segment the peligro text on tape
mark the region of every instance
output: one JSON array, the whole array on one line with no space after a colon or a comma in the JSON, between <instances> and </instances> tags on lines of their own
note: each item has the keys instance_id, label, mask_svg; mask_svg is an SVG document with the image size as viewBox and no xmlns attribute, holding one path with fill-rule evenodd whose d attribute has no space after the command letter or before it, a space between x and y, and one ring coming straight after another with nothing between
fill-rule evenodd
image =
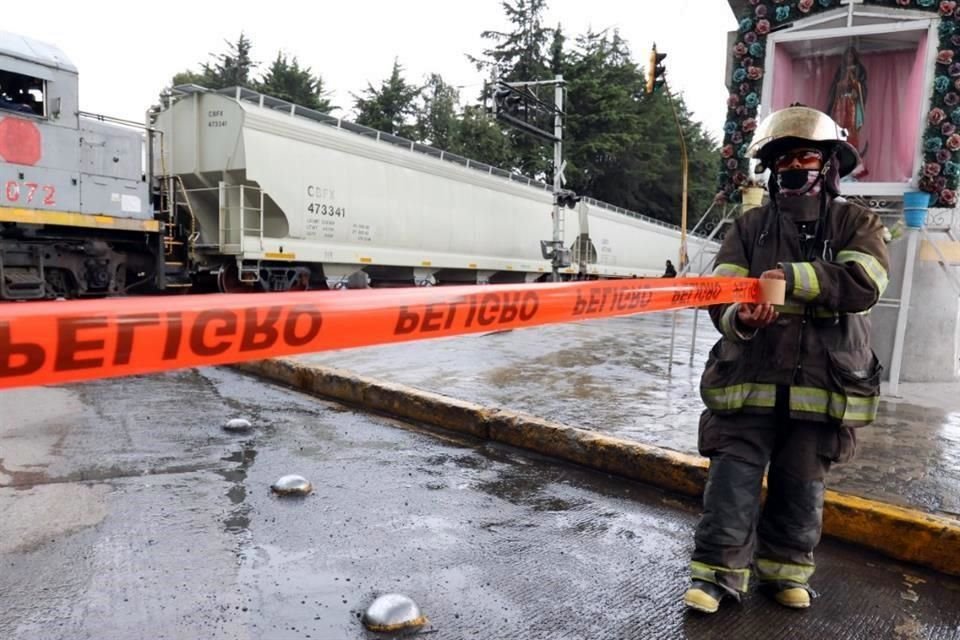
<instances>
[{"instance_id":1,"label":"peligro text on tape","mask_svg":"<svg viewBox=\"0 0 960 640\"><path fill-rule=\"evenodd\" d=\"M353 291L130 298L59 302L30 302L0 306L0 388L79 381L346 348L548 324L728 302L760 302L761 294L757 280L742 278L687 278L534 285L470 286Z\"/></svg>"}]
</instances>

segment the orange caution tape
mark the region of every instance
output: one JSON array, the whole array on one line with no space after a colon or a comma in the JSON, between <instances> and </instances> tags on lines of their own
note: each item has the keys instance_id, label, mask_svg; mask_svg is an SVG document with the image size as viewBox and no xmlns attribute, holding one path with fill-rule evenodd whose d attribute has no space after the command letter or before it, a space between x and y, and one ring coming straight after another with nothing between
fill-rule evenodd
<instances>
[{"instance_id":1,"label":"orange caution tape","mask_svg":"<svg viewBox=\"0 0 960 640\"><path fill-rule=\"evenodd\" d=\"M761 294L758 279L710 277L532 285L473 286L263 294L201 295L4 304L0 308L0 388L52 384L220 364L329 350L507 329L732 302L760 302Z\"/></svg>"}]
</instances>

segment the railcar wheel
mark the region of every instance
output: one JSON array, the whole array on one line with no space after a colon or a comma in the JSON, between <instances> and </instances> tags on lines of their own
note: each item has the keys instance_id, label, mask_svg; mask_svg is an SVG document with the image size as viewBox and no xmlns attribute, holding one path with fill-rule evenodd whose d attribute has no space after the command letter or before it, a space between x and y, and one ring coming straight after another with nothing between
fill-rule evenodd
<instances>
[{"instance_id":1,"label":"railcar wheel","mask_svg":"<svg viewBox=\"0 0 960 640\"><path fill-rule=\"evenodd\" d=\"M261 282L253 283L242 282L239 277L239 271L235 263L225 265L221 266L217 274L217 282L218 290L222 293L252 293L259 292L263 290Z\"/></svg>"}]
</instances>

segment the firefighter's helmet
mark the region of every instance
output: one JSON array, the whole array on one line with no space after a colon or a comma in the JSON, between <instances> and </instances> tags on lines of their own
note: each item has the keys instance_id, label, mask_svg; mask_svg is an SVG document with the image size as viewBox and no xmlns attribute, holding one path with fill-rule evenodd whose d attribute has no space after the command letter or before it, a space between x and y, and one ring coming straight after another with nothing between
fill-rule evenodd
<instances>
[{"instance_id":1,"label":"firefighter's helmet","mask_svg":"<svg viewBox=\"0 0 960 640\"><path fill-rule=\"evenodd\" d=\"M827 156L835 150L838 160L840 178L849 174L861 163L859 152L846 140L847 132L825 113L808 107L800 106L792 106L769 114L760 124L755 132L752 142L747 152L747 156L761 161L755 170L760 174L767 168L771 168L776 158L789 150L804 146L810 146L821 149Z\"/></svg>"}]
</instances>

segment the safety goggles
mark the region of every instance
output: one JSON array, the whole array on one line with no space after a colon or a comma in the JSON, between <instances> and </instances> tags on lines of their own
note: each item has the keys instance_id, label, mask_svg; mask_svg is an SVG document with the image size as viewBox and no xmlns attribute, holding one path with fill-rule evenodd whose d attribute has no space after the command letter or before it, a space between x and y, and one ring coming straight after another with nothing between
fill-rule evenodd
<instances>
[{"instance_id":1,"label":"safety goggles","mask_svg":"<svg viewBox=\"0 0 960 640\"><path fill-rule=\"evenodd\" d=\"M792 169L815 170L821 169L823 165L823 155L821 151L814 149L802 149L789 152L777 158L774 164L774 169L779 172Z\"/></svg>"}]
</instances>

